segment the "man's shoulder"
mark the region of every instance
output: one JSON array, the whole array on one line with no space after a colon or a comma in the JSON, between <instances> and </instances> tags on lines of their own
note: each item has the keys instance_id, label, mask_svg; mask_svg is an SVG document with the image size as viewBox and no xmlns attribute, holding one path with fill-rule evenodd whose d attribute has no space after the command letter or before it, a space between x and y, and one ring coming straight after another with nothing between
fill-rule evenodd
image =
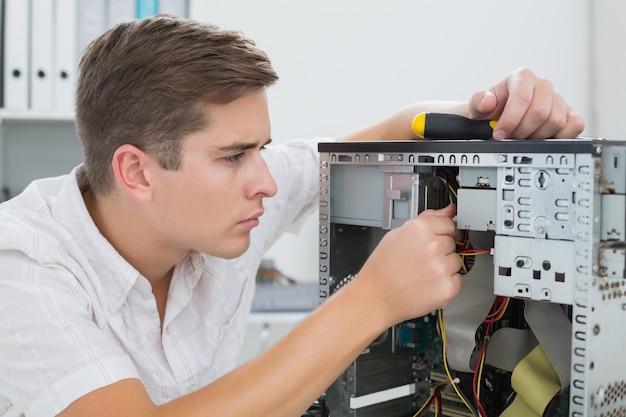
<instances>
[{"instance_id":1,"label":"man's shoulder","mask_svg":"<svg viewBox=\"0 0 626 417\"><path fill-rule=\"evenodd\" d=\"M58 199L64 199L63 190L70 179L71 174L61 176L41 179L33 181L26 189L16 196L0 205L0 250L13 249L24 250L30 252L37 250L52 252L60 240L67 239L68 231L54 216L54 207Z\"/></svg>"},{"instance_id":2,"label":"man's shoulder","mask_svg":"<svg viewBox=\"0 0 626 417\"><path fill-rule=\"evenodd\" d=\"M22 191L17 195L6 201L0 203L0 213L12 210L28 213L44 211L50 204L50 200L55 198L61 192L68 181L72 179L74 174L70 173L59 176L42 178L33 181Z\"/></svg>"}]
</instances>

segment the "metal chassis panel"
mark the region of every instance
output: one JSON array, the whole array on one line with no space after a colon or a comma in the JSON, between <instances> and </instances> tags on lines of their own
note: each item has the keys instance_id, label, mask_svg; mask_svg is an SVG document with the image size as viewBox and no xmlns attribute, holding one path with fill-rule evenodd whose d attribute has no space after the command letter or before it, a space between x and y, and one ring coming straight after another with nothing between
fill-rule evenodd
<instances>
[{"instance_id":1,"label":"metal chassis panel","mask_svg":"<svg viewBox=\"0 0 626 417\"><path fill-rule=\"evenodd\" d=\"M428 142L422 145L415 142L332 143L320 144L320 178L319 273L320 303L330 296L330 261L333 250L329 233L331 226L331 168L334 164L393 166L471 166L510 167L515 158L533 157L533 166L547 166L547 161L557 161L563 156L575 160L576 194L574 228L575 261L572 305L572 350L569 413L570 417L611 416L626 416L626 361L622 360L623 348L626 344L626 280L622 277L600 276L599 248L610 246L625 246L624 242L604 242L600 241L602 217L601 197L604 179L601 155L605 147L626 148L625 141L577 140L544 141L509 144L501 143L490 145L484 142L466 141Z\"/></svg>"}]
</instances>

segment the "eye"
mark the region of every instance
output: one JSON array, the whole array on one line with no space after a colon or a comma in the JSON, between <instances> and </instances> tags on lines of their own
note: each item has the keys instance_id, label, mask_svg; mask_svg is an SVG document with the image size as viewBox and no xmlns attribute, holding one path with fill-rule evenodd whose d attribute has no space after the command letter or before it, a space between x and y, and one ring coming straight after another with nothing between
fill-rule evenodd
<instances>
[{"instance_id":1,"label":"eye","mask_svg":"<svg viewBox=\"0 0 626 417\"><path fill-rule=\"evenodd\" d=\"M238 162L244 155L244 153L242 152L231 156L225 157L225 160L229 162Z\"/></svg>"}]
</instances>

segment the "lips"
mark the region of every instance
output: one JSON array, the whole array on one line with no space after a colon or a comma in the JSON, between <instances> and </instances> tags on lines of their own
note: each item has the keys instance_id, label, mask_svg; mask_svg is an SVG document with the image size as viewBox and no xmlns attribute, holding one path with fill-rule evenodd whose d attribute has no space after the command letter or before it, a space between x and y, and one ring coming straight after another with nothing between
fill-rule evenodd
<instances>
[{"instance_id":1,"label":"lips","mask_svg":"<svg viewBox=\"0 0 626 417\"><path fill-rule=\"evenodd\" d=\"M259 219L264 213L263 209L252 216L238 223L240 224L249 227L256 227L259 223Z\"/></svg>"}]
</instances>

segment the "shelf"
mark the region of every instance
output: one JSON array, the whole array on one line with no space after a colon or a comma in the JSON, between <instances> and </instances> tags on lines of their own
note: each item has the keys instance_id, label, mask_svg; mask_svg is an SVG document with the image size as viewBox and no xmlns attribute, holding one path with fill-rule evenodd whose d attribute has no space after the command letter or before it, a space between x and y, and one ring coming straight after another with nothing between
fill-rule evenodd
<instances>
[{"instance_id":1,"label":"shelf","mask_svg":"<svg viewBox=\"0 0 626 417\"><path fill-rule=\"evenodd\" d=\"M19 111L0 109L0 123L14 122L36 122L40 121L47 122L74 122L74 113L66 113L43 111L33 111L29 110Z\"/></svg>"},{"instance_id":2,"label":"shelf","mask_svg":"<svg viewBox=\"0 0 626 417\"><path fill-rule=\"evenodd\" d=\"M2 109L0 113L0 202L17 195L32 181L36 179L64 174L80 163L82 159L80 144L75 131L73 114L65 113L22 111L9 111Z\"/></svg>"}]
</instances>

